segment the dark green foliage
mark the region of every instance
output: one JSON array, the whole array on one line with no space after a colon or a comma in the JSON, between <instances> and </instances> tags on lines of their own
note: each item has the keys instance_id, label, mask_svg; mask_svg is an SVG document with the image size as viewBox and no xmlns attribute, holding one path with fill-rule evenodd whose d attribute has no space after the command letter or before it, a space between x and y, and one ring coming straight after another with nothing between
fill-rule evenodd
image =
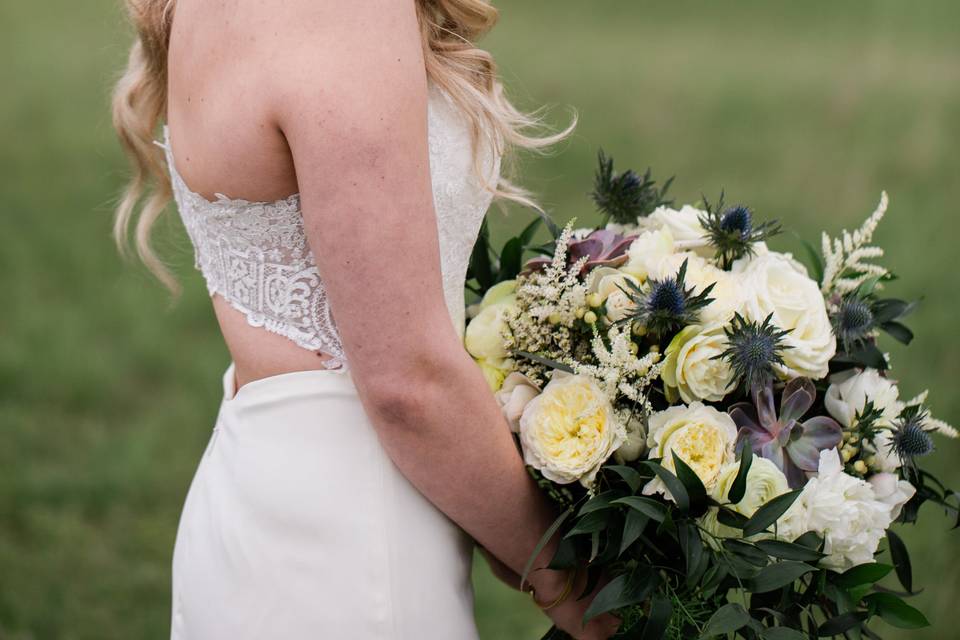
<instances>
[{"instance_id":1,"label":"dark green foliage","mask_svg":"<svg viewBox=\"0 0 960 640\"><path fill-rule=\"evenodd\" d=\"M591 196L597 207L604 216L606 222L611 221L622 224L636 224L638 218L647 215L660 206L670 205L674 202L665 198L674 178L667 179L658 189L656 181L652 179L650 169L641 177L632 170L627 170L619 174L614 171L612 158L606 156L601 149L598 153L598 166L595 177L594 187Z\"/></svg>"}]
</instances>

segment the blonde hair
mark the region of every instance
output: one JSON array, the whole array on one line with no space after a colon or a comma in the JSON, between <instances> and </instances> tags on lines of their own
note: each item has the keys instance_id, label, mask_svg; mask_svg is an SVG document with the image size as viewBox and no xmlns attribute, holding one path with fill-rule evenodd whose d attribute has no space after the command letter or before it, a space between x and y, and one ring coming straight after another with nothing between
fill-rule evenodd
<instances>
[{"instance_id":1,"label":"blonde hair","mask_svg":"<svg viewBox=\"0 0 960 640\"><path fill-rule=\"evenodd\" d=\"M473 45L495 25L499 12L485 0L415 0L421 32L426 71L429 78L448 93L469 120L474 151L474 169L486 187L499 198L539 209L530 193L501 175L492 185L482 176L480 150L485 143L510 160L517 149L541 150L566 137L576 124L575 116L567 129L558 133L538 135L544 128L540 113L528 114L516 108L505 96L491 54ZM112 101L113 123L134 172L116 209L114 237L123 254L128 254L130 224L136 218L133 244L140 259L157 278L174 293L179 287L172 274L150 245L150 230L171 199L171 187L162 152L154 143L158 127L166 112L167 88L167 54L176 0L126 0L128 11L137 33L124 73L116 85Z\"/></svg>"}]
</instances>

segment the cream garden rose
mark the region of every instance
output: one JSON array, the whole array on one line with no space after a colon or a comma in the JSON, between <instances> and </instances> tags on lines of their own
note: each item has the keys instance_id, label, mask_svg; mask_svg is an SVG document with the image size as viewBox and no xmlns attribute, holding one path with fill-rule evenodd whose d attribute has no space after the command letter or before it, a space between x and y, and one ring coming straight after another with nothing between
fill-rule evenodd
<instances>
[{"instance_id":1,"label":"cream garden rose","mask_svg":"<svg viewBox=\"0 0 960 640\"><path fill-rule=\"evenodd\" d=\"M667 469L675 472L674 453L694 471L707 489L712 490L716 484L722 467L735 460L733 447L737 436L737 428L730 416L700 402L693 402L689 406L677 405L651 415L648 420L648 436L649 458L662 458L661 464ZM642 491L646 494L661 493L670 496L665 486L658 477L646 485Z\"/></svg>"},{"instance_id":2,"label":"cream garden rose","mask_svg":"<svg viewBox=\"0 0 960 640\"><path fill-rule=\"evenodd\" d=\"M586 376L555 372L542 392L527 405L520 419L520 440L525 462L541 472L548 479L561 484L579 482L587 487L592 486L599 468L626 441L626 433L606 395L593 379Z\"/></svg>"},{"instance_id":3,"label":"cream garden rose","mask_svg":"<svg viewBox=\"0 0 960 640\"><path fill-rule=\"evenodd\" d=\"M611 322L616 322L626 317L636 306L626 292L630 290L628 282L639 285L637 278L625 272L616 269L600 267L592 275L590 292L598 294L604 302L607 319Z\"/></svg>"},{"instance_id":4,"label":"cream garden rose","mask_svg":"<svg viewBox=\"0 0 960 640\"><path fill-rule=\"evenodd\" d=\"M692 325L685 328L676 335L665 350L665 357L661 371L661 377L668 388L668 392L679 393L679 397L686 403L702 400L714 402L721 401L730 390L734 382L734 373L727 360L720 357L727 347L727 338L722 324L705 327L698 325Z\"/></svg>"},{"instance_id":5,"label":"cream garden rose","mask_svg":"<svg viewBox=\"0 0 960 640\"><path fill-rule=\"evenodd\" d=\"M641 232L628 249L628 260L621 270L632 275L641 282L645 282L649 277L657 277L664 269L664 262L675 255L674 239L669 229L663 228Z\"/></svg>"},{"instance_id":6,"label":"cream garden rose","mask_svg":"<svg viewBox=\"0 0 960 640\"><path fill-rule=\"evenodd\" d=\"M808 276L804 268L789 255L762 250L756 257L735 262L732 270L741 285L744 296L743 314L752 321L761 322L771 313L773 325L791 332L783 339L788 348L781 353L785 362L780 371L788 378L804 376L822 380L828 373L828 363L836 352L836 342L823 298L817 283Z\"/></svg>"}]
</instances>

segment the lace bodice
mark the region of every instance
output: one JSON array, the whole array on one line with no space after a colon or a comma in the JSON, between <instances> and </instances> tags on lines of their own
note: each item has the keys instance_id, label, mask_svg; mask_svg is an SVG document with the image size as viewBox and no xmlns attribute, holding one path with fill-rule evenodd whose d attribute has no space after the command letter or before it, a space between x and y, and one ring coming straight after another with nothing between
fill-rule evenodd
<instances>
[{"instance_id":1,"label":"lace bodice","mask_svg":"<svg viewBox=\"0 0 960 640\"><path fill-rule=\"evenodd\" d=\"M285 336L303 348L332 355L326 364L330 369L346 366L340 339L319 272L305 237L298 193L277 202L254 202L232 199L218 193L214 202L192 191L177 172L166 128L164 144L176 204L195 249L195 265L204 275L210 295L218 294L247 317L249 324ZM441 268L445 300L455 326L462 332L464 323L464 282L471 250L492 196L481 185L473 170L473 156L468 124L449 96L431 82L428 105L429 157L440 248ZM493 181L500 168L500 157L490 151L483 167Z\"/></svg>"}]
</instances>

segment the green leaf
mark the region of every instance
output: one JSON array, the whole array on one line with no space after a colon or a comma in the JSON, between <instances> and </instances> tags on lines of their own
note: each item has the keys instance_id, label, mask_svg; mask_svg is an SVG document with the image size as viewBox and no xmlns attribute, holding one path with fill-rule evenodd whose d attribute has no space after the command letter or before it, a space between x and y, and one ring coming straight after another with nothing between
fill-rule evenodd
<instances>
[{"instance_id":1,"label":"green leaf","mask_svg":"<svg viewBox=\"0 0 960 640\"><path fill-rule=\"evenodd\" d=\"M529 224L523 230L518 237L520 238L523 247L525 248L531 245L536 232L543 221L543 218L537 217Z\"/></svg>"},{"instance_id":2,"label":"green leaf","mask_svg":"<svg viewBox=\"0 0 960 640\"><path fill-rule=\"evenodd\" d=\"M653 471L664 484L672 497L680 512L687 512L690 510L690 498L684 485L677 476L672 473L656 461L649 460L640 463Z\"/></svg>"},{"instance_id":3,"label":"green leaf","mask_svg":"<svg viewBox=\"0 0 960 640\"><path fill-rule=\"evenodd\" d=\"M909 554L905 544L899 536L891 530L887 530L887 536L889 549L894 567L899 581L908 593L913 593L912 572L912 567Z\"/></svg>"},{"instance_id":4,"label":"green leaf","mask_svg":"<svg viewBox=\"0 0 960 640\"><path fill-rule=\"evenodd\" d=\"M783 561L762 568L750 581L748 586L749 590L755 593L763 593L775 590L791 584L805 574L815 571L815 568L805 563L792 561Z\"/></svg>"},{"instance_id":5,"label":"green leaf","mask_svg":"<svg viewBox=\"0 0 960 640\"><path fill-rule=\"evenodd\" d=\"M881 324L881 329L902 344L909 345L914 337L913 332L903 324L895 321L892 321Z\"/></svg>"},{"instance_id":6,"label":"green leaf","mask_svg":"<svg viewBox=\"0 0 960 640\"><path fill-rule=\"evenodd\" d=\"M601 512L595 511L587 514L579 519L572 528L564 537L569 538L576 535L599 532L607 527L609 519L607 515Z\"/></svg>"},{"instance_id":7,"label":"green leaf","mask_svg":"<svg viewBox=\"0 0 960 640\"><path fill-rule=\"evenodd\" d=\"M514 279L520 271L522 266L522 257L524 246L520 237L513 237L506 242L501 252L500 259L500 268L498 276L498 281L502 281Z\"/></svg>"},{"instance_id":8,"label":"green leaf","mask_svg":"<svg viewBox=\"0 0 960 640\"><path fill-rule=\"evenodd\" d=\"M631 508L627 513L621 541L619 553L622 554L639 538L651 518L640 511Z\"/></svg>"},{"instance_id":9,"label":"green leaf","mask_svg":"<svg viewBox=\"0 0 960 640\"><path fill-rule=\"evenodd\" d=\"M574 373L573 369L569 366L563 363L532 353L520 350L517 350L512 352L514 356L519 356L536 363L553 369L563 371L567 373Z\"/></svg>"},{"instance_id":10,"label":"green leaf","mask_svg":"<svg viewBox=\"0 0 960 640\"><path fill-rule=\"evenodd\" d=\"M706 490L702 482L695 472L689 467L685 461L674 452L672 452L677 477L682 483L687 492L691 508L701 507L706 503L707 495Z\"/></svg>"},{"instance_id":11,"label":"green leaf","mask_svg":"<svg viewBox=\"0 0 960 640\"><path fill-rule=\"evenodd\" d=\"M614 501L614 504L622 504L642 513L648 517L658 522L663 522L667 514L667 507L662 503L647 497L641 496L629 496Z\"/></svg>"},{"instance_id":12,"label":"green leaf","mask_svg":"<svg viewBox=\"0 0 960 640\"><path fill-rule=\"evenodd\" d=\"M792 234L798 239L809 261L813 278L818 284L822 284L824 272L824 263L819 251L815 249L813 245L807 240L797 234Z\"/></svg>"},{"instance_id":13,"label":"green leaf","mask_svg":"<svg viewBox=\"0 0 960 640\"><path fill-rule=\"evenodd\" d=\"M804 546L777 540L760 540L755 543L756 546L769 555L776 558L808 562L816 562L825 556L818 551L810 549Z\"/></svg>"},{"instance_id":14,"label":"green leaf","mask_svg":"<svg viewBox=\"0 0 960 640\"><path fill-rule=\"evenodd\" d=\"M563 570L572 569L576 567L579 561L577 555L576 545L574 540L570 539L562 539L559 543L556 551L547 568L558 570Z\"/></svg>"},{"instance_id":15,"label":"green leaf","mask_svg":"<svg viewBox=\"0 0 960 640\"><path fill-rule=\"evenodd\" d=\"M791 628L790 627L773 627L764 629L760 636L765 640L807 640L808 637L801 632Z\"/></svg>"},{"instance_id":16,"label":"green leaf","mask_svg":"<svg viewBox=\"0 0 960 640\"><path fill-rule=\"evenodd\" d=\"M719 523L730 527L742 530L748 521L747 517L737 512L725 507L719 507L717 517Z\"/></svg>"},{"instance_id":17,"label":"green leaf","mask_svg":"<svg viewBox=\"0 0 960 640\"><path fill-rule=\"evenodd\" d=\"M730 503L735 504L739 503L743 499L746 490L748 474L752 463L753 456L752 447L748 446L743 446L738 473L728 493L728 499Z\"/></svg>"},{"instance_id":18,"label":"green leaf","mask_svg":"<svg viewBox=\"0 0 960 640\"><path fill-rule=\"evenodd\" d=\"M731 538L723 540L723 547L730 552L738 556L751 564L758 566L766 566L769 562L768 554L759 549L753 543Z\"/></svg>"},{"instance_id":19,"label":"green leaf","mask_svg":"<svg viewBox=\"0 0 960 640\"><path fill-rule=\"evenodd\" d=\"M489 229L485 218L479 234L472 251L469 266L469 277L476 279L480 287L484 292L495 284L490 258L489 239Z\"/></svg>"},{"instance_id":20,"label":"green leaf","mask_svg":"<svg viewBox=\"0 0 960 640\"><path fill-rule=\"evenodd\" d=\"M700 637L703 640L736 631L747 625L751 620L750 616L744 608L739 603L729 603L719 608L708 620Z\"/></svg>"},{"instance_id":21,"label":"green leaf","mask_svg":"<svg viewBox=\"0 0 960 640\"><path fill-rule=\"evenodd\" d=\"M685 563L688 574L695 572L700 562L703 551L703 543L698 532L697 527L689 522L683 522L678 527L680 542L684 555Z\"/></svg>"},{"instance_id":22,"label":"green leaf","mask_svg":"<svg viewBox=\"0 0 960 640\"><path fill-rule=\"evenodd\" d=\"M623 495L621 491L610 490L599 494L591 498L583 505L578 513L579 516L595 511L611 508L614 500Z\"/></svg>"},{"instance_id":23,"label":"green leaf","mask_svg":"<svg viewBox=\"0 0 960 640\"><path fill-rule=\"evenodd\" d=\"M893 567L889 565L877 563L870 563L856 566L837 576L833 580L834 583L843 588L851 588L868 584L873 584L882 579L892 571Z\"/></svg>"},{"instance_id":24,"label":"green leaf","mask_svg":"<svg viewBox=\"0 0 960 640\"><path fill-rule=\"evenodd\" d=\"M611 465L603 467L604 470L613 472L617 474L627 483L631 490L631 491L635 493L643 482L643 476L637 471L631 467L620 465Z\"/></svg>"},{"instance_id":25,"label":"green leaf","mask_svg":"<svg viewBox=\"0 0 960 640\"><path fill-rule=\"evenodd\" d=\"M656 577L651 572L644 570L636 570L631 574L625 574L615 577L597 593L584 615L583 620L584 626L590 620L597 616L610 611L642 602L648 596Z\"/></svg>"},{"instance_id":26,"label":"green leaf","mask_svg":"<svg viewBox=\"0 0 960 640\"><path fill-rule=\"evenodd\" d=\"M662 640L672 617L673 607L669 599L659 594L652 599L650 612L642 634L639 640Z\"/></svg>"},{"instance_id":27,"label":"green leaf","mask_svg":"<svg viewBox=\"0 0 960 640\"><path fill-rule=\"evenodd\" d=\"M887 623L898 628L907 629L916 629L929 626L929 622L922 612L907 604L901 599L893 594L880 592L871 594L864 598L864 602L875 611Z\"/></svg>"},{"instance_id":28,"label":"green leaf","mask_svg":"<svg viewBox=\"0 0 960 640\"><path fill-rule=\"evenodd\" d=\"M866 614L859 612L848 612L831 617L819 626L817 630L817 635L821 637L831 637L842 634L850 630L860 626L866 617Z\"/></svg>"},{"instance_id":29,"label":"green leaf","mask_svg":"<svg viewBox=\"0 0 960 640\"><path fill-rule=\"evenodd\" d=\"M530 571L537 558L565 521L573 514L573 508L569 508L562 513L558 517L545 532L535 547L523 570L521 577L521 585L525 584Z\"/></svg>"},{"instance_id":30,"label":"green leaf","mask_svg":"<svg viewBox=\"0 0 960 640\"><path fill-rule=\"evenodd\" d=\"M779 519L795 501L799 496L801 492L799 489L776 497L759 508L743 527L744 537L749 537L765 531Z\"/></svg>"}]
</instances>

